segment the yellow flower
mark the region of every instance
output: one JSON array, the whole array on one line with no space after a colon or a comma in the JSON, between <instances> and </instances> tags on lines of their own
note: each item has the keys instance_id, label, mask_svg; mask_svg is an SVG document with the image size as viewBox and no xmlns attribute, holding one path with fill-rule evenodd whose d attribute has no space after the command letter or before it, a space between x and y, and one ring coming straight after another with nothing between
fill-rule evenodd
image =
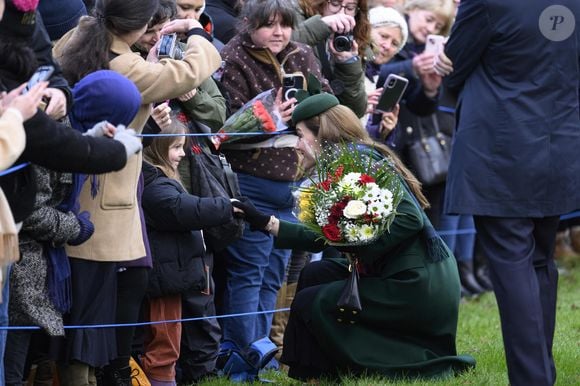
<instances>
[{"instance_id":1,"label":"yellow flower","mask_svg":"<svg viewBox=\"0 0 580 386\"><path fill-rule=\"evenodd\" d=\"M314 216L312 204L312 193L308 191L302 191L298 198L298 204L299 212L298 219L302 222L307 222L313 220Z\"/></svg>"}]
</instances>

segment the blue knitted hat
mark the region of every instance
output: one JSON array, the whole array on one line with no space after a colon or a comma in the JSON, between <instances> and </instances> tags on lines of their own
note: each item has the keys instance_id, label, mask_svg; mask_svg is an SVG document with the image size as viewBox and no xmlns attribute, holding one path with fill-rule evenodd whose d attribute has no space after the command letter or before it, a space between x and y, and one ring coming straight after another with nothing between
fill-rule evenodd
<instances>
[{"instance_id":1,"label":"blue knitted hat","mask_svg":"<svg viewBox=\"0 0 580 386\"><path fill-rule=\"evenodd\" d=\"M76 84L72 90L74 102L69 116L72 126L78 130L84 132L103 120L107 121L115 125L121 124L127 126L135 117L141 104L141 95L134 83L119 73L109 70L99 70L84 77Z\"/></svg>"},{"instance_id":2,"label":"blue knitted hat","mask_svg":"<svg viewBox=\"0 0 580 386\"><path fill-rule=\"evenodd\" d=\"M38 10L41 15L44 24L51 40L58 40L66 33L78 25L78 22L81 16L87 15L87 11L85 5L82 0L43 0L39 3Z\"/></svg>"}]
</instances>

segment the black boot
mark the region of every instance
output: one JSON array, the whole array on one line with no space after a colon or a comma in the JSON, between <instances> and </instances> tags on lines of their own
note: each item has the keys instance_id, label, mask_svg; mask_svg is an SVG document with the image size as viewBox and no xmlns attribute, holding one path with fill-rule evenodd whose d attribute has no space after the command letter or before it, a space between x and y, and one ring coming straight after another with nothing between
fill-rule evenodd
<instances>
[{"instance_id":1,"label":"black boot","mask_svg":"<svg viewBox=\"0 0 580 386\"><path fill-rule=\"evenodd\" d=\"M108 365L103 368L103 384L106 386L132 386L131 375L131 369L128 364L128 360L117 358Z\"/></svg>"},{"instance_id":2,"label":"black boot","mask_svg":"<svg viewBox=\"0 0 580 386\"><path fill-rule=\"evenodd\" d=\"M477 281L482 288L486 291L493 291L493 286L490 278L489 277L489 271L486 258L481 251L475 253L474 260L474 275Z\"/></svg>"},{"instance_id":3,"label":"black boot","mask_svg":"<svg viewBox=\"0 0 580 386\"><path fill-rule=\"evenodd\" d=\"M474 275L473 268L473 261L458 261L458 265L460 280L463 287L474 295L479 294L485 291L479 284L476 279Z\"/></svg>"},{"instance_id":4,"label":"black boot","mask_svg":"<svg viewBox=\"0 0 580 386\"><path fill-rule=\"evenodd\" d=\"M474 296L461 284L460 283L461 293L461 298L471 298L469 297Z\"/></svg>"}]
</instances>

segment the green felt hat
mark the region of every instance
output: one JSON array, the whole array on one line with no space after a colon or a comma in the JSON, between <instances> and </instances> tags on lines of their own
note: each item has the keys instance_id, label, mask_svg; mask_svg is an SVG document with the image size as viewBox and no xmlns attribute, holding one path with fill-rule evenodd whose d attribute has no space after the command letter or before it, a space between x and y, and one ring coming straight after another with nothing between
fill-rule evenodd
<instances>
[{"instance_id":1,"label":"green felt hat","mask_svg":"<svg viewBox=\"0 0 580 386\"><path fill-rule=\"evenodd\" d=\"M298 104L292 114L292 120L294 124L300 122L318 115L335 106L339 105L339 100L334 95L327 93L322 93L307 97Z\"/></svg>"}]
</instances>

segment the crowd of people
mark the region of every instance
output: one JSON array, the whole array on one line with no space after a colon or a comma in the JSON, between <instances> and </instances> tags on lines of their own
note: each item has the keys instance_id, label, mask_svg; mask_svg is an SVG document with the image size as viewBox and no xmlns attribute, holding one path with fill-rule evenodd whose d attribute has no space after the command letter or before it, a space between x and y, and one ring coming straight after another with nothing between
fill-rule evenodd
<instances>
[{"instance_id":1,"label":"crowd of people","mask_svg":"<svg viewBox=\"0 0 580 386\"><path fill-rule=\"evenodd\" d=\"M498 302L509 380L512 385L553 385L557 375L552 353L558 272L554 257L579 258L580 230L575 219L560 223L559 216L580 209L580 163L575 155L580 125L580 4L575 0L509 1L431 0L0 0L0 325L16 328L0 330L0 385L38 384L128 386L137 375L155 386L188 385L212 376L225 376L236 382L257 380L262 369L287 370L290 377L307 383L373 374L390 378L444 379L475 368L475 358L457 352L455 343L460 302L493 290ZM368 245L329 246L295 217L296 188L315 180L321 154L339 145L351 146L376 167L390 167L403 196L390 230ZM210 137L249 102L270 91L273 102L268 111L278 122L279 135L257 134L215 146ZM200 193L200 161L213 157L232 166L236 193L203 197ZM357 255L362 309L346 319L336 316L336 304L351 269L345 256ZM426 137L433 137L448 159L443 175L424 179L416 159L417 146L429 155ZM387 111L379 107L393 74L405 79L406 87L398 102ZM300 91L285 93L288 78ZM291 307L288 313L272 313L279 307ZM431 47L434 36L444 43Z\"/></svg>"}]
</instances>

